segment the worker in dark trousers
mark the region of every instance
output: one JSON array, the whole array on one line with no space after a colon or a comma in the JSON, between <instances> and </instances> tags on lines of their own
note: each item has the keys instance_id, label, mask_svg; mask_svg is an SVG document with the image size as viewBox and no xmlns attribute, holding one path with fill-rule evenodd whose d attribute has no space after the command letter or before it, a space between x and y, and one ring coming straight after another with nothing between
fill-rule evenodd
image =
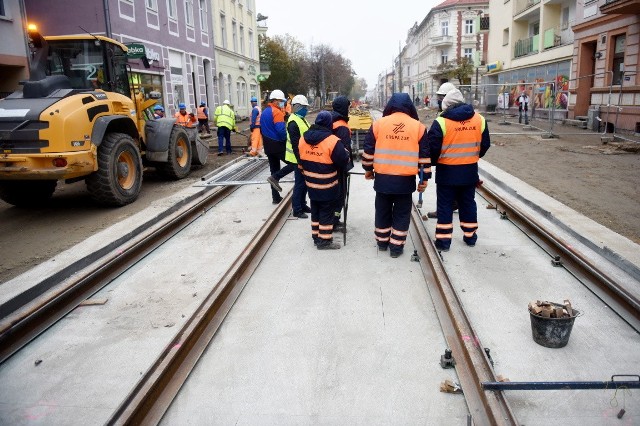
<instances>
[{"instance_id":1,"label":"worker in dark trousers","mask_svg":"<svg viewBox=\"0 0 640 426\"><path fill-rule=\"evenodd\" d=\"M489 130L485 118L475 112L472 105L465 103L461 92L456 89L447 93L443 100L443 112L433 123L428 133L428 139L432 160L436 166L437 218L435 247L440 251L449 251L453 229L453 201L458 203L460 224L463 234L463 241L469 246L475 246L477 239L477 209L474 197L476 186L479 182L478 167L478 160L484 156L490 146Z\"/></svg>"},{"instance_id":2,"label":"worker in dark trousers","mask_svg":"<svg viewBox=\"0 0 640 426\"><path fill-rule=\"evenodd\" d=\"M427 139L427 132L425 126L419 122L417 112L409 95L405 93L394 93L384 109L382 118L374 122L365 137L362 161L366 179L374 179L374 188L376 192L375 207L375 235L379 252L389 249L391 257L396 258L402 254L408 233L413 194L416 190L416 176L420 176L422 168L422 179L418 184L417 191L422 192L426 189L428 180L431 176L431 161Z\"/></svg>"},{"instance_id":3,"label":"worker in dark trousers","mask_svg":"<svg viewBox=\"0 0 640 426\"><path fill-rule=\"evenodd\" d=\"M349 162L346 168L342 170L339 177L340 181L340 193L341 191L340 201L336 207L334 223L334 231L339 232L344 232L344 224L340 220L342 211L344 207L347 189L347 174L354 166L352 158L353 156L351 146L351 131L348 125L348 120L349 108L350 102L346 96L338 96L332 103L333 134L338 137L349 152Z\"/></svg>"},{"instance_id":4,"label":"worker in dark trousers","mask_svg":"<svg viewBox=\"0 0 640 426\"><path fill-rule=\"evenodd\" d=\"M308 112L309 104L307 99L304 95L298 94L292 100L292 113L287 120L287 137L285 157L286 164L294 164L296 167L294 171L294 184L292 196L292 202L293 216L302 219L306 219L311 211L306 202L307 189L302 172L298 166L299 162L299 142L302 135L311 127L305 118Z\"/></svg>"},{"instance_id":5,"label":"worker in dark trousers","mask_svg":"<svg viewBox=\"0 0 640 426\"><path fill-rule=\"evenodd\" d=\"M271 175L266 179L272 185L272 204L279 204L283 199L279 193L282 189L278 182L283 177L294 170L296 166L292 164L288 164L281 168L280 162L285 160L287 135L284 108L285 94L280 90L273 90L269 97L269 103L262 112L260 122L260 131L262 136L264 147L264 151L267 156L270 168Z\"/></svg>"},{"instance_id":6,"label":"worker in dark trousers","mask_svg":"<svg viewBox=\"0 0 640 426\"><path fill-rule=\"evenodd\" d=\"M316 246L320 250L331 250L340 248L340 244L333 242L334 216L336 205L340 199L339 172L346 167L349 161L349 152L336 135L332 135L332 117L329 111L321 111L316 118L315 123L304 133L299 142L299 149L300 163L309 195L311 207L311 219L312 237Z\"/></svg>"}]
</instances>

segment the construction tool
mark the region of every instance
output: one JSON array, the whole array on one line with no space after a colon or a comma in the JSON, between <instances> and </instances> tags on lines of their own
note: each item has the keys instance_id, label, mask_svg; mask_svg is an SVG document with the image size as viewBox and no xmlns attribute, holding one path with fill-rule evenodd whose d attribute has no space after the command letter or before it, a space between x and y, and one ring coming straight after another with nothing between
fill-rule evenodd
<instances>
[{"instance_id":1,"label":"construction tool","mask_svg":"<svg viewBox=\"0 0 640 426\"><path fill-rule=\"evenodd\" d=\"M346 245L347 222L348 206L349 195L350 183L350 173L345 173L346 177L346 189L345 198L344 209L344 213L343 240L343 245L347 246Z\"/></svg>"},{"instance_id":2,"label":"construction tool","mask_svg":"<svg viewBox=\"0 0 640 426\"><path fill-rule=\"evenodd\" d=\"M422 184L423 180L424 167L425 166L421 165L419 171L419 184ZM421 192L419 192L419 199L417 204L417 208L419 209L422 208L423 200L423 193Z\"/></svg>"}]
</instances>

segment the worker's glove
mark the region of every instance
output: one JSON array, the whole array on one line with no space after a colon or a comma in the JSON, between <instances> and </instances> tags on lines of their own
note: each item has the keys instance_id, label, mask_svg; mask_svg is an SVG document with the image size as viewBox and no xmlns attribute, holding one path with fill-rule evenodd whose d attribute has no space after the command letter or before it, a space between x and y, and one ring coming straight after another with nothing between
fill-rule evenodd
<instances>
[{"instance_id":1,"label":"worker's glove","mask_svg":"<svg viewBox=\"0 0 640 426\"><path fill-rule=\"evenodd\" d=\"M480 188L483 184L483 180L478 180L476 184L476 188Z\"/></svg>"},{"instance_id":2,"label":"worker's glove","mask_svg":"<svg viewBox=\"0 0 640 426\"><path fill-rule=\"evenodd\" d=\"M417 190L421 193L425 191L427 187L428 183L428 181L423 181L422 183L418 184Z\"/></svg>"},{"instance_id":3,"label":"worker's glove","mask_svg":"<svg viewBox=\"0 0 640 426\"><path fill-rule=\"evenodd\" d=\"M365 174L365 179L368 180L373 180L375 176L374 172L372 171L366 171Z\"/></svg>"}]
</instances>

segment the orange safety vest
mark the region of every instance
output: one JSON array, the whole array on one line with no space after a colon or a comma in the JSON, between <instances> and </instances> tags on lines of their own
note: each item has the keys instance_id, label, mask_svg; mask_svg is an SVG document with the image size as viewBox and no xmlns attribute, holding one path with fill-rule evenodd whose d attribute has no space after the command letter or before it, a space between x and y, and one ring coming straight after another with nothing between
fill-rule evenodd
<instances>
[{"instance_id":1,"label":"orange safety vest","mask_svg":"<svg viewBox=\"0 0 640 426\"><path fill-rule=\"evenodd\" d=\"M339 127L343 126L347 128L349 131L349 137L351 137L351 130L348 125L347 122L341 119L342 120L338 120L333 123L333 130L335 130Z\"/></svg>"},{"instance_id":2,"label":"orange safety vest","mask_svg":"<svg viewBox=\"0 0 640 426\"><path fill-rule=\"evenodd\" d=\"M301 162L308 162L302 172L305 177L305 181L308 188L312 189L325 190L336 186L339 184L337 168L333 164L331 157L336 145L339 141L338 137L334 135L330 135L321 142L316 145L310 145L304 139L302 135L299 142L299 153Z\"/></svg>"},{"instance_id":3,"label":"orange safety vest","mask_svg":"<svg viewBox=\"0 0 640 426\"><path fill-rule=\"evenodd\" d=\"M178 112L173 116L177 119L176 124L180 125L184 127L193 127L193 125L196 121L195 117L192 118L188 113L184 115L180 114L180 112Z\"/></svg>"},{"instance_id":4,"label":"orange safety vest","mask_svg":"<svg viewBox=\"0 0 640 426\"><path fill-rule=\"evenodd\" d=\"M485 118L476 112L471 119L459 122L441 117L436 118L442 128L443 138L442 149L438 160L438 164L451 165L465 165L479 162L480 147L483 133L485 126Z\"/></svg>"},{"instance_id":5,"label":"orange safety vest","mask_svg":"<svg viewBox=\"0 0 640 426\"><path fill-rule=\"evenodd\" d=\"M205 113L206 107L198 107L197 112L197 119L199 120L203 120L208 118L206 114Z\"/></svg>"},{"instance_id":6,"label":"orange safety vest","mask_svg":"<svg viewBox=\"0 0 640 426\"><path fill-rule=\"evenodd\" d=\"M425 125L403 113L396 112L374 122L373 131L376 142L373 163L375 172L388 175L405 176L412 176L418 174L418 165L431 163L429 158L419 158L419 142L426 130ZM431 168L425 168L424 172L429 173Z\"/></svg>"}]
</instances>

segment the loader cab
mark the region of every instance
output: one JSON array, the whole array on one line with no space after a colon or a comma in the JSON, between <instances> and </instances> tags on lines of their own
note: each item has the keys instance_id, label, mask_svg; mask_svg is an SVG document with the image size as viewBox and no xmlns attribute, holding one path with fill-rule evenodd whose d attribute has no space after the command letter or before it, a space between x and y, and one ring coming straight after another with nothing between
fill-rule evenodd
<instances>
[{"instance_id":1,"label":"loader cab","mask_svg":"<svg viewBox=\"0 0 640 426\"><path fill-rule=\"evenodd\" d=\"M42 48L47 50L44 68L45 76L65 76L69 79L72 89L81 90L94 90L99 89L111 92L116 92L131 98L131 94L128 74L127 63L126 47L115 41L102 36L80 35L78 36L55 36L45 37L46 42Z\"/></svg>"}]
</instances>

